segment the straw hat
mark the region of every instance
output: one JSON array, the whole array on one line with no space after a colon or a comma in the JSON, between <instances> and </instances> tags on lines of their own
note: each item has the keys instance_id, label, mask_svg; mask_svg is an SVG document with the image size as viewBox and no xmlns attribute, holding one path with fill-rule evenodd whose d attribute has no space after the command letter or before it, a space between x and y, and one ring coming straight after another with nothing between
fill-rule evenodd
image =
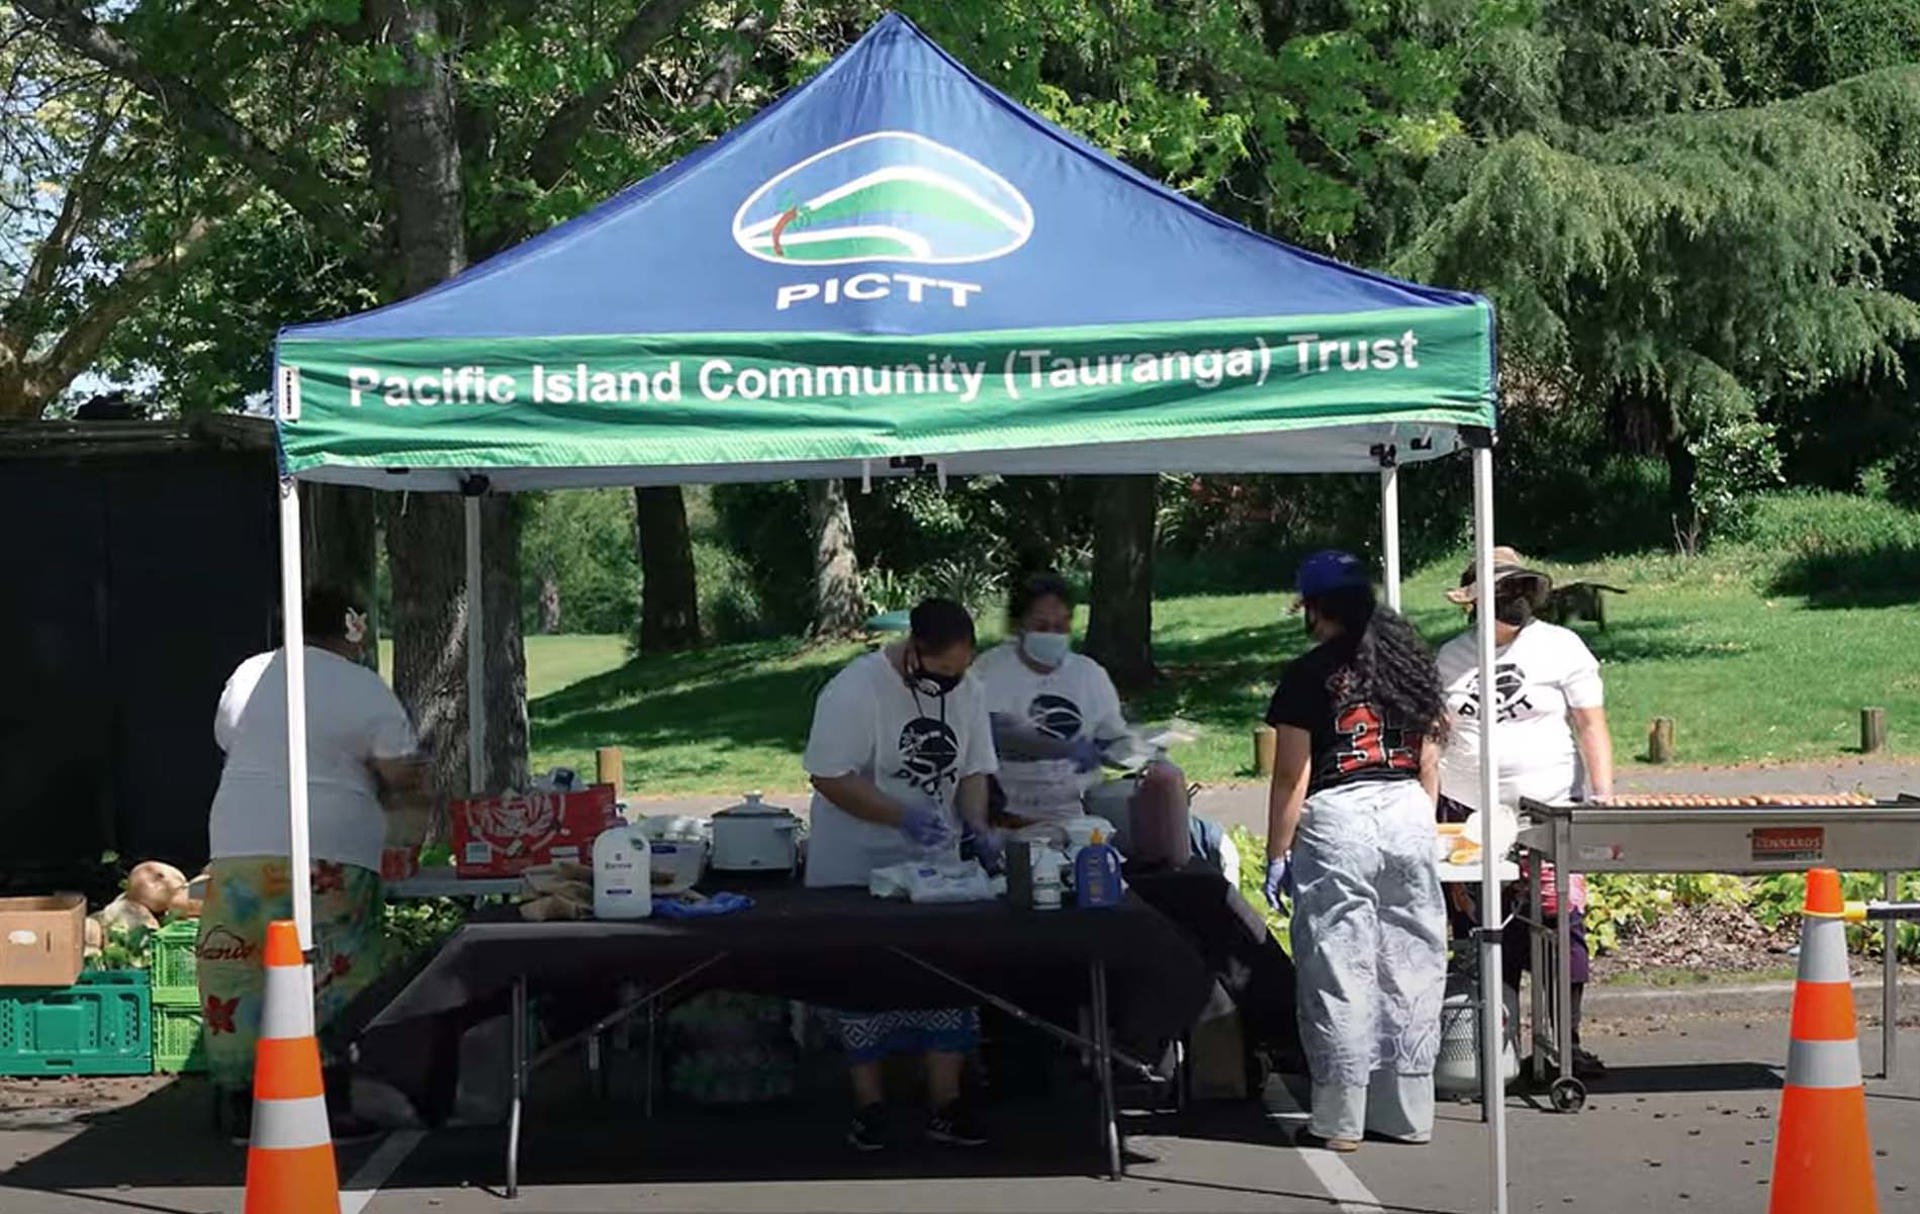
<instances>
[{"instance_id":1,"label":"straw hat","mask_svg":"<svg viewBox=\"0 0 1920 1214\"><path fill-rule=\"evenodd\" d=\"M1552 587L1551 577L1528 566L1525 560L1511 547L1500 546L1493 549L1493 582L1496 587L1511 579L1523 579L1531 583L1526 594L1536 608L1544 604ZM1475 565L1471 560L1461 574L1458 587L1445 593L1450 602L1460 605L1470 605L1477 600L1476 571Z\"/></svg>"}]
</instances>

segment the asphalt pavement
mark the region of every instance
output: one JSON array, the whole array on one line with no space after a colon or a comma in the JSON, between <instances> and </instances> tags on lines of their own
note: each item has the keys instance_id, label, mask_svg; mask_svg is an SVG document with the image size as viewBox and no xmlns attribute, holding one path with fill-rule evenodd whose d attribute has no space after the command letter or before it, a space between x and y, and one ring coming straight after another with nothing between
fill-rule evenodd
<instances>
[{"instance_id":1,"label":"asphalt pavement","mask_svg":"<svg viewBox=\"0 0 1920 1214\"><path fill-rule=\"evenodd\" d=\"M1263 1211L1284 1214L1478 1214L1489 1210L1488 1131L1475 1104L1445 1104L1434 1144L1419 1148L1371 1144L1350 1158L1295 1148L1297 1096L1273 1094L1277 1117L1253 1101L1195 1106L1182 1115L1128 1117L1129 1176L1118 1184L1102 1180L1086 1092L1064 1091L1043 1104L996 1108L997 1145L962 1155L915 1146L878 1157L855 1157L840 1145L840 1111L829 1104L760 1113L643 1116L635 1107L593 1107L558 1070L536 1086L518 1202L500 1197L502 1135L494 1129L404 1135L341 1151L345 1214L585 1214L656 1210L786 1214L803 1211L1016 1214L1021 1211ZM1764 1208L1786 1027L1785 1010L1764 1018L1652 1016L1596 1021L1587 1039L1613 1066L1579 1115L1554 1114L1533 1098L1515 1095L1507 1104L1512 1161L1509 1209L1516 1212L1756 1211ZM187 1080L153 1089L119 1110L0 1109L0 1209L23 1214L226 1214L240 1209L244 1153L210 1134L199 1084ZM1882 1210L1920 1209L1920 1041L1920 1027L1907 1026L1899 1076L1867 1083ZM1878 1064L1878 1034L1869 1026L1860 1044L1868 1071Z\"/></svg>"}]
</instances>

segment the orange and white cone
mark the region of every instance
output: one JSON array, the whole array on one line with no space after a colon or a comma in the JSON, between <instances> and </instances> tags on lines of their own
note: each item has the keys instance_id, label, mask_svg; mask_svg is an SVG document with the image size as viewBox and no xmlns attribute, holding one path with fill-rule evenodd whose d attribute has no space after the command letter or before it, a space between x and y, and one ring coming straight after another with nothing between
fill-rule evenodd
<instances>
[{"instance_id":1,"label":"orange and white cone","mask_svg":"<svg viewBox=\"0 0 1920 1214\"><path fill-rule=\"evenodd\" d=\"M313 1011L313 981L292 921L270 923L265 950L266 984L261 1029L256 1048L253 1117L245 1186L244 1214L339 1214L340 1204L336 1164L330 1132Z\"/></svg>"},{"instance_id":2,"label":"orange and white cone","mask_svg":"<svg viewBox=\"0 0 1920 1214\"><path fill-rule=\"evenodd\" d=\"M1797 981L1792 1008L1789 1054L1776 1138L1769 1214L1876 1214L1878 1209L1867 1126L1865 1097L1853 1011L1844 922L1846 912L1837 871L1819 868L1808 873Z\"/></svg>"}]
</instances>

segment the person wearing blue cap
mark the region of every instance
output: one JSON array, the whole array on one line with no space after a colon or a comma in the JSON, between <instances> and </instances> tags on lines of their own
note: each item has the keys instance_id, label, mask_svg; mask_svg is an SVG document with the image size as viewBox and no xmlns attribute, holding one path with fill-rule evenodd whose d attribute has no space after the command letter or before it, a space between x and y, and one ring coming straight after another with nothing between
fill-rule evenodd
<instances>
[{"instance_id":1,"label":"person wearing blue cap","mask_svg":"<svg viewBox=\"0 0 1920 1214\"><path fill-rule=\"evenodd\" d=\"M1446 915L1437 871L1433 819L1446 706L1434 659L1407 620L1377 602L1364 565L1350 554L1324 551L1304 561L1296 577L1299 606L1315 648L1285 668L1266 715L1279 736L1269 806L1267 898L1277 908L1283 889L1292 895L1291 943L1298 974L1299 1022L1313 1088L1309 1138L1337 1152L1357 1150L1364 1135L1410 1143L1430 1142L1434 1117L1433 1067L1438 1049L1446 963Z\"/></svg>"}]
</instances>

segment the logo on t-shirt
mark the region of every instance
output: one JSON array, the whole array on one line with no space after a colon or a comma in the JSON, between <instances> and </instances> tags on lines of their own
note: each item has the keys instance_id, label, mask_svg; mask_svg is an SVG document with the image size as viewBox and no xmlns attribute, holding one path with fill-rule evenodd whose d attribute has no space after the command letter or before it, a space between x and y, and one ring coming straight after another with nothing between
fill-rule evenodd
<instances>
[{"instance_id":1,"label":"logo on t-shirt","mask_svg":"<svg viewBox=\"0 0 1920 1214\"><path fill-rule=\"evenodd\" d=\"M1069 741L1079 737L1083 724L1083 716L1078 705L1068 698L1053 694L1040 694L1033 699L1028 710L1029 722L1044 734L1056 740Z\"/></svg>"},{"instance_id":2,"label":"logo on t-shirt","mask_svg":"<svg viewBox=\"0 0 1920 1214\"><path fill-rule=\"evenodd\" d=\"M895 778L906 781L930 797L941 799L946 788L957 782L959 751L957 735L948 724L935 718L921 717L909 722L903 729L898 743L903 767L894 773Z\"/></svg>"},{"instance_id":3,"label":"logo on t-shirt","mask_svg":"<svg viewBox=\"0 0 1920 1214\"><path fill-rule=\"evenodd\" d=\"M1495 669L1496 719L1497 723L1508 723L1533 710L1533 705L1526 694L1527 678L1524 670L1515 662L1498 662ZM1463 699L1456 709L1459 716L1469 719L1478 718L1481 714L1480 706L1479 677L1476 672L1467 682Z\"/></svg>"}]
</instances>

